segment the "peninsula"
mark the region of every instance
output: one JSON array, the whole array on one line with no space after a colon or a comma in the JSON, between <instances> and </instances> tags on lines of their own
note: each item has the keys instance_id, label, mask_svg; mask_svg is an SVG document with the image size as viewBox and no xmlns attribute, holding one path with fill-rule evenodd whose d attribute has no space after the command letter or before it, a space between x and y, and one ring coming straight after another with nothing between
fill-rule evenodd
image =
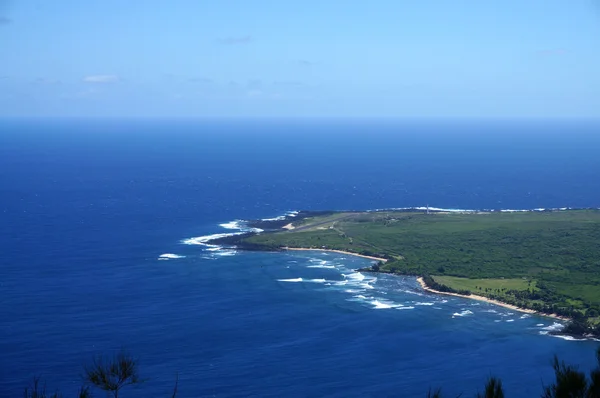
<instances>
[{"instance_id":1,"label":"peninsula","mask_svg":"<svg viewBox=\"0 0 600 398\"><path fill-rule=\"evenodd\" d=\"M299 212L297 216L280 219L275 222L256 221L249 224L266 231L225 238L213 243L234 245L247 250L274 251L292 249L336 250L364 256L374 260L374 264L363 271L416 276L427 290L489 300L521 309L571 320L566 329L567 333L584 336L600 336L600 211L596 209L518 211L444 211L419 208L415 209L368 211Z\"/></svg>"}]
</instances>

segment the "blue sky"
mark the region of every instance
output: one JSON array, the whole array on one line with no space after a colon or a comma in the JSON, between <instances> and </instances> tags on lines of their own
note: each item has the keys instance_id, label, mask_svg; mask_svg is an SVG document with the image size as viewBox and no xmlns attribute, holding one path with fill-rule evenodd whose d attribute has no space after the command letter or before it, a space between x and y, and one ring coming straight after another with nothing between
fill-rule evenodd
<instances>
[{"instance_id":1,"label":"blue sky","mask_svg":"<svg viewBox=\"0 0 600 398\"><path fill-rule=\"evenodd\" d=\"M71 0L0 0L0 116L220 117L379 116L391 117L600 118L600 0L305 0L301 1L231 0L113 0L93 1Z\"/></svg>"}]
</instances>

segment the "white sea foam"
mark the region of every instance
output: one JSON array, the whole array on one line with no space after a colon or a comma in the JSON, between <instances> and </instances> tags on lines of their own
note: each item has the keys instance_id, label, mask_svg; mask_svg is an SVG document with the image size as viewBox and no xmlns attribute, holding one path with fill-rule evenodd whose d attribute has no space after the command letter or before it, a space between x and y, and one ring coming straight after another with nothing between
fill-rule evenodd
<instances>
[{"instance_id":1,"label":"white sea foam","mask_svg":"<svg viewBox=\"0 0 600 398\"><path fill-rule=\"evenodd\" d=\"M189 238L182 241L183 244L192 245L201 245L214 248L221 248L217 245L208 244L207 242L217 239L232 236L241 235L245 232L235 232L233 233L225 233L208 235L197 237Z\"/></svg>"},{"instance_id":2,"label":"white sea foam","mask_svg":"<svg viewBox=\"0 0 600 398\"><path fill-rule=\"evenodd\" d=\"M529 314L522 314L524 315L520 316L520 319L525 319L531 317L531 315Z\"/></svg>"},{"instance_id":3,"label":"white sea foam","mask_svg":"<svg viewBox=\"0 0 600 398\"><path fill-rule=\"evenodd\" d=\"M359 272L353 272L355 273L347 274L343 274L344 277L350 279L358 281L363 281L365 278L365 276Z\"/></svg>"},{"instance_id":4,"label":"white sea foam","mask_svg":"<svg viewBox=\"0 0 600 398\"><path fill-rule=\"evenodd\" d=\"M464 310L459 313L458 312L453 314L452 317L462 317L470 315L474 314L473 313L473 312L469 310Z\"/></svg>"},{"instance_id":5,"label":"white sea foam","mask_svg":"<svg viewBox=\"0 0 600 398\"><path fill-rule=\"evenodd\" d=\"M286 216L284 215L280 216L271 218L266 218L260 220L262 221L268 222L271 221L280 221L285 220Z\"/></svg>"},{"instance_id":6,"label":"white sea foam","mask_svg":"<svg viewBox=\"0 0 600 398\"><path fill-rule=\"evenodd\" d=\"M166 254L161 254L158 259L161 260L165 260L176 259L185 258L185 256L171 253L164 253Z\"/></svg>"},{"instance_id":7,"label":"white sea foam","mask_svg":"<svg viewBox=\"0 0 600 398\"><path fill-rule=\"evenodd\" d=\"M558 331L563 329L564 327L564 325L560 323L556 322L555 321L552 325L545 327L542 329L549 331Z\"/></svg>"},{"instance_id":8,"label":"white sea foam","mask_svg":"<svg viewBox=\"0 0 600 398\"><path fill-rule=\"evenodd\" d=\"M553 211L561 211L574 209L570 207L552 208L545 208L523 209L481 209L477 210L471 209L444 208L440 208L431 206L416 206L414 207L407 207L385 208L381 208L377 209L369 210L370 212L387 211L402 211L411 210L426 211L427 209L431 211L444 212L474 212L489 211L493 212L497 211L502 212L530 212Z\"/></svg>"},{"instance_id":9,"label":"white sea foam","mask_svg":"<svg viewBox=\"0 0 600 398\"><path fill-rule=\"evenodd\" d=\"M564 335L552 335L552 337L554 337L569 341L586 341L589 340L585 338L581 339L578 339L572 336Z\"/></svg>"},{"instance_id":10,"label":"white sea foam","mask_svg":"<svg viewBox=\"0 0 600 398\"><path fill-rule=\"evenodd\" d=\"M405 306L407 307L401 306L400 307L396 307L395 309L400 310L411 310L415 308L416 307L410 306Z\"/></svg>"},{"instance_id":11,"label":"white sea foam","mask_svg":"<svg viewBox=\"0 0 600 398\"><path fill-rule=\"evenodd\" d=\"M278 279L279 282L295 282L293 283L299 282L303 282L303 278L294 278L290 279Z\"/></svg>"},{"instance_id":12,"label":"white sea foam","mask_svg":"<svg viewBox=\"0 0 600 398\"><path fill-rule=\"evenodd\" d=\"M363 292L363 290L355 289L347 289L343 291L346 293L354 294Z\"/></svg>"},{"instance_id":13,"label":"white sea foam","mask_svg":"<svg viewBox=\"0 0 600 398\"><path fill-rule=\"evenodd\" d=\"M239 230L243 229L243 228L241 224L242 223L244 222L241 220L236 220L225 223L219 224L222 228L229 229Z\"/></svg>"},{"instance_id":14,"label":"white sea foam","mask_svg":"<svg viewBox=\"0 0 600 398\"><path fill-rule=\"evenodd\" d=\"M420 306L432 306L436 303L432 302L417 302L413 305Z\"/></svg>"},{"instance_id":15,"label":"white sea foam","mask_svg":"<svg viewBox=\"0 0 600 398\"><path fill-rule=\"evenodd\" d=\"M326 265L318 264L320 265L315 265L307 266L307 268L311 268L326 269L334 269L337 267L333 265Z\"/></svg>"},{"instance_id":16,"label":"white sea foam","mask_svg":"<svg viewBox=\"0 0 600 398\"><path fill-rule=\"evenodd\" d=\"M507 320L505 321L507 322L514 322L514 319L509 319Z\"/></svg>"},{"instance_id":17,"label":"white sea foam","mask_svg":"<svg viewBox=\"0 0 600 398\"><path fill-rule=\"evenodd\" d=\"M234 250L220 250L216 252L215 251L214 255L219 256L232 256L238 253Z\"/></svg>"},{"instance_id":18,"label":"white sea foam","mask_svg":"<svg viewBox=\"0 0 600 398\"><path fill-rule=\"evenodd\" d=\"M421 207L415 207L411 209L418 210L425 210L429 209L431 211L455 212L474 212L477 210L466 209L446 208L440 208L424 206L419 206Z\"/></svg>"},{"instance_id":19,"label":"white sea foam","mask_svg":"<svg viewBox=\"0 0 600 398\"><path fill-rule=\"evenodd\" d=\"M226 250L221 253L222 247L208 242L218 239L234 236L242 235L249 232L259 233L264 231L262 229L256 228L248 228L243 220L236 220L225 223L219 224L220 227L231 230L238 230L238 232L220 233L189 238L181 241L181 243L188 245L200 245L205 247L207 251L220 252L218 253L214 253L222 256L229 256L237 253L234 251Z\"/></svg>"},{"instance_id":20,"label":"white sea foam","mask_svg":"<svg viewBox=\"0 0 600 398\"><path fill-rule=\"evenodd\" d=\"M393 302L381 299L376 299L374 300L369 302L369 304L373 305L375 309L389 309L403 307L403 305L402 304L398 304Z\"/></svg>"},{"instance_id":21,"label":"white sea foam","mask_svg":"<svg viewBox=\"0 0 600 398\"><path fill-rule=\"evenodd\" d=\"M564 325L560 323L556 322L552 323L554 324L548 326L542 327L541 328L540 334L545 335L546 335L550 332L556 332L561 331L564 327Z\"/></svg>"},{"instance_id":22,"label":"white sea foam","mask_svg":"<svg viewBox=\"0 0 600 398\"><path fill-rule=\"evenodd\" d=\"M373 286L368 283L361 283L363 284L359 284L359 286L364 288L367 289L376 289Z\"/></svg>"},{"instance_id":23,"label":"white sea foam","mask_svg":"<svg viewBox=\"0 0 600 398\"><path fill-rule=\"evenodd\" d=\"M222 228L229 229L238 230L244 233L251 232L259 233L264 231L263 230L259 228L251 228L247 227L246 222L247 221L241 220L235 220L225 223L219 224Z\"/></svg>"},{"instance_id":24,"label":"white sea foam","mask_svg":"<svg viewBox=\"0 0 600 398\"><path fill-rule=\"evenodd\" d=\"M539 323L541 324L536 324L537 327L542 327L545 325L543 324Z\"/></svg>"}]
</instances>

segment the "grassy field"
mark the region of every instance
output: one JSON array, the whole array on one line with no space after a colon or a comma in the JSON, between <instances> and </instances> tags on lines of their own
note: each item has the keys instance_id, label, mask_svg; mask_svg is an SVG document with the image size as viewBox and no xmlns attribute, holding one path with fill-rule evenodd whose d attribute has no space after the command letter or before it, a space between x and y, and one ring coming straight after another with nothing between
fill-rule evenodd
<instances>
[{"instance_id":1,"label":"grassy field","mask_svg":"<svg viewBox=\"0 0 600 398\"><path fill-rule=\"evenodd\" d=\"M439 283L489 296L502 295L504 299L524 305L553 305L563 309L573 309L584 312L589 308L600 309L600 210L570 210L553 212L476 213L440 213L428 214L398 211L331 214L305 219L296 230L256 235L248 238L247 242L268 249L284 247L304 247L338 249L391 259L379 270L398 274L435 275ZM529 280L535 288L530 290Z\"/></svg>"},{"instance_id":2,"label":"grassy field","mask_svg":"<svg viewBox=\"0 0 600 398\"><path fill-rule=\"evenodd\" d=\"M479 295L487 290L492 290L496 289L501 290L516 290L520 291L531 290L535 291L535 281L533 281L521 278L509 279L474 279L446 276L433 275L433 277L436 282L443 284L457 290L468 290Z\"/></svg>"}]
</instances>

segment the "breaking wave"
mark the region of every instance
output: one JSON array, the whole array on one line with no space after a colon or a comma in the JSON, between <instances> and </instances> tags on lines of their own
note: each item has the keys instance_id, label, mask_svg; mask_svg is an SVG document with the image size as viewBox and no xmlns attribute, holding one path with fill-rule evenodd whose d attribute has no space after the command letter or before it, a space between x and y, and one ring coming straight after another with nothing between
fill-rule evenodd
<instances>
[{"instance_id":1,"label":"breaking wave","mask_svg":"<svg viewBox=\"0 0 600 398\"><path fill-rule=\"evenodd\" d=\"M283 215L271 218L265 218L260 220L263 221L267 221L265 222L272 221L280 221L284 220L289 217L295 217L300 213L297 211L291 211L287 212Z\"/></svg>"},{"instance_id":2,"label":"breaking wave","mask_svg":"<svg viewBox=\"0 0 600 398\"><path fill-rule=\"evenodd\" d=\"M452 316L453 318L456 317L463 317L471 315L473 315L473 312L469 310L462 310L464 311L454 313Z\"/></svg>"},{"instance_id":3,"label":"breaking wave","mask_svg":"<svg viewBox=\"0 0 600 398\"><path fill-rule=\"evenodd\" d=\"M557 322L552 323L554 324L548 326L542 327L541 328L540 334L545 335L546 335L550 332L558 332L562 330L562 329L566 326L562 324Z\"/></svg>"},{"instance_id":4,"label":"breaking wave","mask_svg":"<svg viewBox=\"0 0 600 398\"><path fill-rule=\"evenodd\" d=\"M176 259L185 258L185 256L171 253L164 253L166 254L161 254L158 258L158 260L167 260Z\"/></svg>"}]
</instances>

